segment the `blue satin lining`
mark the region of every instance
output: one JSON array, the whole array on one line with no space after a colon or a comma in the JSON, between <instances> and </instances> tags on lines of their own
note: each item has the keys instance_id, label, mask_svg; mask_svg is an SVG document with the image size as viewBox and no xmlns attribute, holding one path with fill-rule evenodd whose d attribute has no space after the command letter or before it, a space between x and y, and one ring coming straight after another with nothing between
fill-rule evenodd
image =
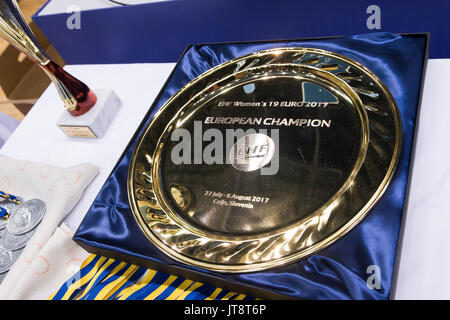
<instances>
[{"instance_id":1,"label":"blue satin lining","mask_svg":"<svg viewBox=\"0 0 450 320\"><path fill-rule=\"evenodd\" d=\"M292 46L320 48L342 54L363 64L378 76L390 90L398 104L403 124L403 142L401 156L396 173L385 194L367 218L344 237L329 247L306 259L274 270L247 274L223 274L202 270L203 272L218 275L224 278L267 289L299 298L314 299L388 299L390 293L406 191L416 116L420 90L426 42L425 36L403 36L386 33L372 33L344 38L284 42L199 45L191 46L179 62L146 123L168 98L191 80L213 67L231 59L253 52L271 48ZM135 222L129 206L127 194L127 180L128 166L136 141L134 141L101 190L73 239L92 246L192 269L201 270L172 260L163 254L146 239ZM369 289L366 282L373 271L368 273L368 266L376 265L381 272L381 289Z\"/></svg>"}]
</instances>

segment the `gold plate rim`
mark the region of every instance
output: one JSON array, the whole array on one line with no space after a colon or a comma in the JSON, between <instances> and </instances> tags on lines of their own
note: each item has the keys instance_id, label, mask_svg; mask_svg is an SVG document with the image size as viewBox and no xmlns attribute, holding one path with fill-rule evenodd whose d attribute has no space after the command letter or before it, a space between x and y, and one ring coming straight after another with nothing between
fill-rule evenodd
<instances>
[{"instance_id":1,"label":"gold plate rim","mask_svg":"<svg viewBox=\"0 0 450 320\"><path fill-rule=\"evenodd\" d=\"M342 55L319 49L290 47L288 48L279 48L264 50L241 57L236 58L215 67L196 78L190 82L164 103L164 104L156 113L139 139L134 150L130 163L128 175L128 195L133 214L137 221L140 228L149 240L165 253L172 258L183 263L187 263L194 266L216 271L235 273L236 272L253 272L282 266L293 262L310 255L328 246L340 238L348 232L362 220L366 217L372 208L384 193L392 178L399 160L402 137L402 126L399 111L394 99L385 85L379 80L377 76L364 66ZM373 81L377 84L386 98L389 107L392 112L395 135L395 145L389 166L384 178L370 199L358 212L341 227L329 236L305 249L281 258L277 259L250 264L240 264L230 265L200 261L180 253L170 248L154 235L142 217L136 203L133 185L134 170L139 149L145 137L155 121L164 111L168 105L188 88L205 77L226 66L248 58L260 56L267 53L286 52L292 52L315 53L337 58L343 60L350 65L364 72Z\"/></svg>"}]
</instances>

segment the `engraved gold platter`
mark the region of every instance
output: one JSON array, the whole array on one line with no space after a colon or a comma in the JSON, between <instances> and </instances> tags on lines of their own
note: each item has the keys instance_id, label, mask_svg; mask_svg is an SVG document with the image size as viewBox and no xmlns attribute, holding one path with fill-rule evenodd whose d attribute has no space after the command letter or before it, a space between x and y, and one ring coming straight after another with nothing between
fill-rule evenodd
<instances>
[{"instance_id":1,"label":"engraved gold platter","mask_svg":"<svg viewBox=\"0 0 450 320\"><path fill-rule=\"evenodd\" d=\"M278 48L258 52L234 59L213 68L192 81L168 100L152 119L137 143L129 166L128 185L129 201L135 218L147 238L171 258L190 265L220 272L250 272L283 266L315 253L339 239L359 223L381 197L393 176L398 161L401 144L401 121L394 99L382 82L366 67L344 56L323 50L307 48ZM181 133L191 135L190 146L179 153ZM229 133L240 129L242 134L227 144ZM211 152L211 145L219 146L221 138L224 146ZM178 153L185 161L173 158Z\"/></svg>"}]
</instances>

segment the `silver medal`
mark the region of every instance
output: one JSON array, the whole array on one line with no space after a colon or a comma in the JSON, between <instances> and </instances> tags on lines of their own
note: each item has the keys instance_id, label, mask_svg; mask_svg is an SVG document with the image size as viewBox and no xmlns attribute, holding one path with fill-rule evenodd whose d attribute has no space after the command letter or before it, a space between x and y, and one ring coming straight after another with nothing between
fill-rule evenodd
<instances>
[{"instance_id":1,"label":"silver medal","mask_svg":"<svg viewBox=\"0 0 450 320\"><path fill-rule=\"evenodd\" d=\"M0 285L2 283L5 278L7 274L7 272L3 272L5 273L1 273L0 276Z\"/></svg>"},{"instance_id":2,"label":"silver medal","mask_svg":"<svg viewBox=\"0 0 450 320\"><path fill-rule=\"evenodd\" d=\"M24 248L35 232L36 229L35 229L31 231L21 235L14 235L6 231L3 236L1 242L2 240L2 247L8 250L15 251Z\"/></svg>"},{"instance_id":3,"label":"silver medal","mask_svg":"<svg viewBox=\"0 0 450 320\"><path fill-rule=\"evenodd\" d=\"M23 251L23 249L16 251L12 252L0 247L0 268L2 268L0 274L0 284L3 282L7 275L9 270L20 256ZM5 261L9 264L10 263L9 267L3 268L4 264L3 263L3 258L7 258L6 259ZM2 251L10 252L10 255L8 252L5 257Z\"/></svg>"},{"instance_id":4,"label":"silver medal","mask_svg":"<svg viewBox=\"0 0 450 320\"><path fill-rule=\"evenodd\" d=\"M13 255L11 251L4 248L0 248L0 273L3 273L9 270L12 265L14 261L14 259Z\"/></svg>"},{"instance_id":5,"label":"silver medal","mask_svg":"<svg viewBox=\"0 0 450 320\"><path fill-rule=\"evenodd\" d=\"M0 206L7 210L8 214L11 215L11 214L14 210L16 208L20 205L7 200L6 200L0 204ZM0 229L1 229L5 228L8 222L8 219L0 219ZM16 199L20 201L21 202L23 202L20 197Z\"/></svg>"},{"instance_id":6,"label":"silver medal","mask_svg":"<svg viewBox=\"0 0 450 320\"><path fill-rule=\"evenodd\" d=\"M14 235L19 235L24 234L35 228L39 224L43 217L46 210L45 203L41 200L37 199L33 199L22 203L12 212L8 220L7 228L8 232Z\"/></svg>"},{"instance_id":7,"label":"silver medal","mask_svg":"<svg viewBox=\"0 0 450 320\"><path fill-rule=\"evenodd\" d=\"M16 208L20 205L16 203L11 201L10 199L4 199L4 200L0 202L0 207L2 207L8 211L8 214L11 215L11 214L14 210ZM2 218L4 219L0 219L0 230L5 228L8 223L8 219L6 218ZM16 200L21 203L23 202L23 199L19 197L16 197Z\"/></svg>"}]
</instances>

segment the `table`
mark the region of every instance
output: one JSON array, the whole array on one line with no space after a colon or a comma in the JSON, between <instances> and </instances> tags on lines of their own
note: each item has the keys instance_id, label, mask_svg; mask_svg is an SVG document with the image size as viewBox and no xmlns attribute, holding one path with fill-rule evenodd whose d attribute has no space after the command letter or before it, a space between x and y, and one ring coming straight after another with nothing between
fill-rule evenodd
<instances>
[{"instance_id":1,"label":"table","mask_svg":"<svg viewBox=\"0 0 450 320\"><path fill-rule=\"evenodd\" d=\"M424 87L422 107L418 122L415 157L411 176L404 228L404 233L395 299L450 299L450 293L450 249L450 239L447 235L450 224L450 213L446 206L450 193L450 152L449 148L450 128L449 122L450 116L450 59L438 59L429 61ZM62 105L53 86L49 87L0 151L7 156L61 166L69 166L84 162L91 162L101 168L98 176L86 191L81 200L64 221L75 231L150 106L173 68L174 63L161 64L76 65L66 66L67 70L84 81L92 88L113 88L122 100L123 105L105 137L101 139L90 139L68 138L56 125L56 120L63 111Z\"/></svg>"},{"instance_id":2,"label":"table","mask_svg":"<svg viewBox=\"0 0 450 320\"><path fill-rule=\"evenodd\" d=\"M64 110L63 105L54 86L49 86L42 96L1 149L1 153L11 157L44 163L57 166L66 167L85 162L91 162L99 168L99 174L94 181L86 190L81 200L68 216L65 222L72 230L76 230L81 221L134 133L168 77L175 64L136 64L114 65L88 65L66 66L66 70L83 81L91 88L112 88L120 98L123 103L108 131L102 139L76 138L71 138L65 135L56 125L56 121Z\"/></svg>"}]
</instances>

